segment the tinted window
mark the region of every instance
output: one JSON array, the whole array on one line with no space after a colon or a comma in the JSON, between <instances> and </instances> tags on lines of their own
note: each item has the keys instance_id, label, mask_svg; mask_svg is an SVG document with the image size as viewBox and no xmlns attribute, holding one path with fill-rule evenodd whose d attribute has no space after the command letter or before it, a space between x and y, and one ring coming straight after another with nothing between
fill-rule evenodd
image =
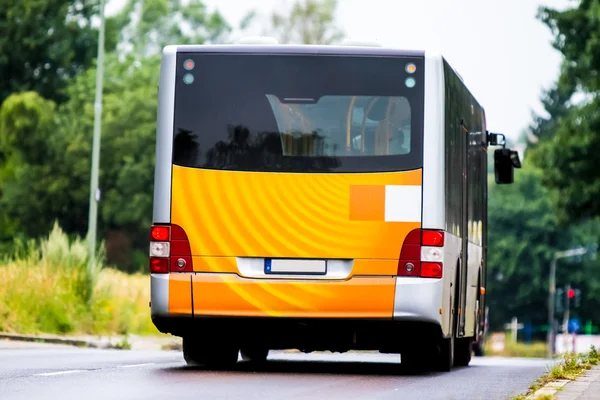
<instances>
[{"instance_id":1,"label":"tinted window","mask_svg":"<svg viewBox=\"0 0 600 400\"><path fill-rule=\"evenodd\" d=\"M342 172L387 171L413 169L422 167L423 86L423 58L403 58L291 55L201 54L179 54L176 87L173 162L178 165L201 168L254 171L309 172ZM405 73L407 63L414 63L417 68L414 74ZM416 84L409 88L405 81L411 76Z\"/></svg>"}]
</instances>

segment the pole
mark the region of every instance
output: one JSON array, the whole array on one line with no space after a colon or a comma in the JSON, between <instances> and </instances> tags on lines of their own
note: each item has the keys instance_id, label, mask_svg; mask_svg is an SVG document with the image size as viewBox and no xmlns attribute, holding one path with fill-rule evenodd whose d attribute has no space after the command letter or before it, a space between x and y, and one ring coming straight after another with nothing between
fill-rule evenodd
<instances>
[{"instance_id":1,"label":"pole","mask_svg":"<svg viewBox=\"0 0 600 400\"><path fill-rule=\"evenodd\" d=\"M569 330L568 324L570 316L570 300L568 296L568 293L571 287L569 283L565 288L565 293L567 294L565 297L565 310L563 314L563 324L562 322L563 328L562 327L563 332L563 336L565 345L565 352L568 352L568 348L569 348L568 344Z\"/></svg>"},{"instance_id":2,"label":"pole","mask_svg":"<svg viewBox=\"0 0 600 400\"><path fill-rule=\"evenodd\" d=\"M559 258L563 258L581 255L585 254L588 251L587 248L583 247L559 252L555 253L552 259L550 267L548 309L548 332L547 339L548 355L550 359L555 354L555 335L554 304L554 298L556 290L556 284L555 280L556 274L556 263Z\"/></svg>"},{"instance_id":3,"label":"pole","mask_svg":"<svg viewBox=\"0 0 600 400\"><path fill-rule=\"evenodd\" d=\"M555 281L556 271L557 255L555 254L552 259L550 267L549 289L548 306L548 324L547 345L548 357L551 359L555 352L554 343L555 345L554 332L554 299L556 288Z\"/></svg>"},{"instance_id":4,"label":"pole","mask_svg":"<svg viewBox=\"0 0 600 400\"><path fill-rule=\"evenodd\" d=\"M87 237L89 246L88 275L88 283L91 285L96 264L97 208L100 197L100 192L98 187L99 173L100 145L102 108L103 74L105 32L105 17L104 12L105 0L100 0L100 24L97 57L97 66L94 111L94 120L92 154L90 188L89 209L88 232ZM88 295L91 299L91 286L88 286Z\"/></svg>"}]
</instances>

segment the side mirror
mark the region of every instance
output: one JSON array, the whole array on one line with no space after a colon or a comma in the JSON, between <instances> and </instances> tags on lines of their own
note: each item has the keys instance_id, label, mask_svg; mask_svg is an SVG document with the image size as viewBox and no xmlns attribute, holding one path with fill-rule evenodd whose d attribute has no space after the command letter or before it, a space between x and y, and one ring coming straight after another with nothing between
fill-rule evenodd
<instances>
[{"instance_id":1,"label":"side mirror","mask_svg":"<svg viewBox=\"0 0 600 400\"><path fill-rule=\"evenodd\" d=\"M496 184L512 184L514 181L514 168L521 168L521 163L519 157L518 152L510 149L503 148L495 150L494 155L495 178Z\"/></svg>"}]
</instances>

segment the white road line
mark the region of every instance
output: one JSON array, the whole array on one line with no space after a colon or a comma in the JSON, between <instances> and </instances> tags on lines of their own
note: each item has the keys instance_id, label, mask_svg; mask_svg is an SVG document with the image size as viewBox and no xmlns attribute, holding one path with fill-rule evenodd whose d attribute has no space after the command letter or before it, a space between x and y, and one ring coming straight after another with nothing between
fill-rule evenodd
<instances>
[{"instance_id":1,"label":"white road line","mask_svg":"<svg viewBox=\"0 0 600 400\"><path fill-rule=\"evenodd\" d=\"M145 364L140 364L126 365L118 366L118 368L128 368L139 367L144 366L155 365L155 363L143 363Z\"/></svg>"},{"instance_id":2,"label":"white road line","mask_svg":"<svg viewBox=\"0 0 600 400\"><path fill-rule=\"evenodd\" d=\"M47 373L35 374L35 376L51 376L58 375L71 374L75 373L88 372L85 370L70 370L66 371L62 371L54 372Z\"/></svg>"}]
</instances>

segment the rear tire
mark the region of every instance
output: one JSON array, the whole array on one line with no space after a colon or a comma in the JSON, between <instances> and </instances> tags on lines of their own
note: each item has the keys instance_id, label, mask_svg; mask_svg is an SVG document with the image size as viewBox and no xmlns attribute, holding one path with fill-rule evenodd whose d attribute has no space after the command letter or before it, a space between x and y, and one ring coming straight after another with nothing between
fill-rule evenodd
<instances>
[{"instance_id":1,"label":"rear tire","mask_svg":"<svg viewBox=\"0 0 600 400\"><path fill-rule=\"evenodd\" d=\"M438 360L437 364L436 369L441 372L448 372L452 369L455 364L455 355L454 357L455 349L455 339L452 335L450 338L441 339L439 347L439 351Z\"/></svg>"},{"instance_id":2,"label":"rear tire","mask_svg":"<svg viewBox=\"0 0 600 400\"><path fill-rule=\"evenodd\" d=\"M189 338L183 337L183 355L184 359L189 366L212 368L228 368L232 367L237 363L239 350L234 346L230 344L224 343L204 342L196 338Z\"/></svg>"},{"instance_id":3,"label":"rear tire","mask_svg":"<svg viewBox=\"0 0 600 400\"><path fill-rule=\"evenodd\" d=\"M468 366L471 360L473 338L461 338L456 340L455 349L455 353L454 358L455 366L459 367L463 367Z\"/></svg>"}]
</instances>

